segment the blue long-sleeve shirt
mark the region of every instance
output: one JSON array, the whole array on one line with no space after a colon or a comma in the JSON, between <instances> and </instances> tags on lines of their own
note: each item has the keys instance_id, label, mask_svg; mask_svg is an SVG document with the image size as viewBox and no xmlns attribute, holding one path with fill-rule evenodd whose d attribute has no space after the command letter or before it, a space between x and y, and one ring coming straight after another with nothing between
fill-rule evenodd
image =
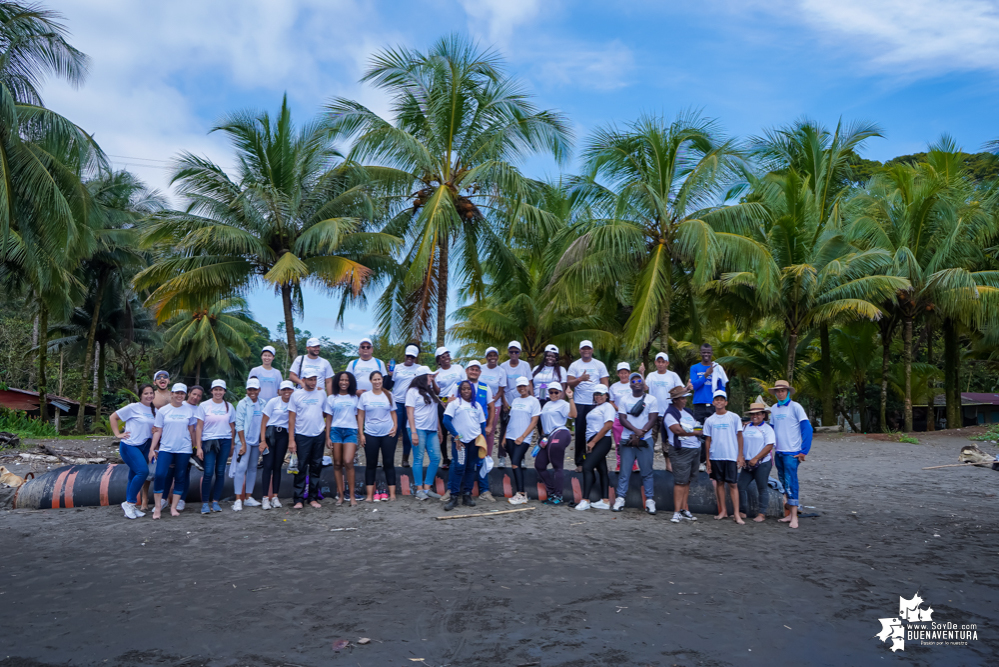
<instances>
[{"instance_id":1,"label":"blue long-sleeve shirt","mask_svg":"<svg viewBox=\"0 0 999 667\"><path fill-rule=\"evenodd\" d=\"M801 453L806 455L809 453L812 443L814 430L809 420L806 420L799 422L802 440L801 449Z\"/></svg>"},{"instance_id":2,"label":"blue long-sleeve shirt","mask_svg":"<svg viewBox=\"0 0 999 667\"><path fill-rule=\"evenodd\" d=\"M705 374L712 365L705 366L701 362L691 366L690 373L690 380L694 390L692 399L694 404L710 404L713 400L713 390L710 376L706 378ZM727 391L727 383L722 383L718 387Z\"/></svg>"}]
</instances>

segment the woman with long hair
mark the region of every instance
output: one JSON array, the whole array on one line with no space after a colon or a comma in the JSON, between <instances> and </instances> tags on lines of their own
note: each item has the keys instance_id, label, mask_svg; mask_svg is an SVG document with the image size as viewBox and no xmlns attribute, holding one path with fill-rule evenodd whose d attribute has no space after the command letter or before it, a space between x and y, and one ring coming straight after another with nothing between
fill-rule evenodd
<instances>
[{"instance_id":1,"label":"woman with long hair","mask_svg":"<svg viewBox=\"0 0 999 667\"><path fill-rule=\"evenodd\" d=\"M196 430L196 442L198 450L198 457L204 460L204 468L201 488L202 504L201 513L222 512L219 502L224 488L226 465L235 435L235 408L225 400L227 389L225 380L215 379L211 386L211 399L201 403L196 410L197 423Z\"/></svg>"},{"instance_id":2,"label":"woman with long hair","mask_svg":"<svg viewBox=\"0 0 999 667\"><path fill-rule=\"evenodd\" d=\"M549 400L548 387L553 383L558 383L562 386L567 375L567 369L558 365L559 351L558 347L554 345L548 345L545 349L544 358L541 364L534 367L533 374L534 395L543 407Z\"/></svg>"},{"instance_id":3,"label":"woman with long hair","mask_svg":"<svg viewBox=\"0 0 999 667\"><path fill-rule=\"evenodd\" d=\"M566 388L564 392L560 382L552 382L547 385L548 400L541 410L540 421L543 437L539 444L540 449L534 463L536 472L546 485L546 496L545 504L554 505L564 505L563 495L564 483L564 466L565 452L570 443L572 436L566 424L568 419L575 419L577 415L571 389Z\"/></svg>"},{"instance_id":4,"label":"woman with long hair","mask_svg":"<svg viewBox=\"0 0 999 667\"><path fill-rule=\"evenodd\" d=\"M583 498L574 508L578 510L587 510L592 507L598 509L612 509L609 500L609 478L606 458L612 447L611 429L617 414L609 399L607 387L598 383L593 389L592 398L595 406L587 413L585 421L585 457L582 464L583 480ZM591 505L589 498L595 485L600 493L601 500Z\"/></svg>"},{"instance_id":5,"label":"woman with long hair","mask_svg":"<svg viewBox=\"0 0 999 667\"><path fill-rule=\"evenodd\" d=\"M364 447L366 463L365 478L367 501L396 500L396 475L394 460L397 442L397 418L392 394L383 388L384 378L380 371L371 371L369 378L373 389L363 393L358 401L357 412L358 436L360 445ZM379 453L381 453L388 494L375 494L376 475Z\"/></svg>"},{"instance_id":6,"label":"woman with long hair","mask_svg":"<svg viewBox=\"0 0 999 667\"><path fill-rule=\"evenodd\" d=\"M153 487L154 496L153 519L160 519L162 507L161 501L165 491L168 477L172 475L173 485L172 501L170 505L171 516L179 516L178 503L186 491L185 479L192 450L192 430L197 421L195 408L185 401L187 387L179 382L172 387L171 402L156 412L151 446L150 461L156 460L156 468Z\"/></svg>"},{"instance_id":7,"label":"woman with long hair","mask_svg":"<svg viewBox=\"0 0 999 667\"><path fill-rule=\"evenodd\" d=\"M119 449L121 458L129 468L126 500L121 505L126 517L130 519L138 518L145 515L136 506L139 494L149 474L148 458L152 441L152 431L157 410L153 405L155 394L155 387L150 384L143 384L139 390L140 401L128 405L113 412L110 417L110 426L115 437L121 441ZM119 430L119 422L124 422L124 432Z\"/></svg>"},{"instance_id":8,"label":"woman with long hair","mask_svg":"<svg viewBox=\"0 0 999 667\"><path fill-rule=\"evenodd\" d=\"M327 397L324 408L326 427L327 442L333 452L334 466L334 478L338 495L337 506L342 505L345 499L349 499L351 507L358 506L354 497L355 481L354 457L358 443L358 422L357 418L358 402L356 377L351 373L342 370L333 377L334 394Z\"/></svg>"},{"instance_id":9,"label":"woman with long hair","mask_svg":"<svg viewBox=\"0 0 999 667\"><path fill-rule=\"evenodd\" d=\"M283 463L289 447L288 414L289 402L295 388L291 381L285 380L279 384L278 396L270 400L264 408L261 424L261 430L264 442L262 488L263 492L262 509L281 508L281 504L278 497Z\"/></svg>"},{"instance_id":10,"label":"woman with long hair","mask_svg":"<svg viewBox=\"0 0 999 667\"><path fill-rule=\"evenodd\" d=\"M413 448L413 476L416 489L415 498L421 500L432 498L438 499L442 497L432 489L440 461L440 455L438 445L440 427L438 409L441 404L440 399L434 394L430 381L429 369L421 367L416 376L412 380L406 393L405 402L408 423L411 428L411 440ZM423 460L424 452L428 455L429 463L424 473Z\"/></svg>"}]
</instances>

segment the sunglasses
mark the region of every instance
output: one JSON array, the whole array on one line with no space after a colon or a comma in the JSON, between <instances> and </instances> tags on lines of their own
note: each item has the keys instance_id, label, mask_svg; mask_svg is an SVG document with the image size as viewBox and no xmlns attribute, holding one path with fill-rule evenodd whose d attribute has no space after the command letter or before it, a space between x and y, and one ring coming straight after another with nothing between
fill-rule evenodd
<instances>
[{"instance_id":1,"label":"sunglasses","mask_svg":"<svg viewBox=\"0 0 999 667\"><path fill-rule=\"evenodd\" d=\"M373 347L370 345L362 345L361 344L360 349L370 349Z\"/></svg>"},{"instance_id":2,"label":"sunglasses","mask_svg":"<svg viewBox=\"0 0 999 667\"><path fill-rule=\"evenodd\" d=\"M555 394L559 393L559 390L555 389L552 389L548 390L549 395L550 394Z\"/></svg>"},{"instance_id":3,"label":"sunglasses","mask_svg":"<svg viewBox=\"0 0 999 667\"><path fill-rule=\"evenodd\" d=\"M635 378L630 381L632 384L637 383L641 383L644 381L640 378Z\"/></svg>"}]
</instances>

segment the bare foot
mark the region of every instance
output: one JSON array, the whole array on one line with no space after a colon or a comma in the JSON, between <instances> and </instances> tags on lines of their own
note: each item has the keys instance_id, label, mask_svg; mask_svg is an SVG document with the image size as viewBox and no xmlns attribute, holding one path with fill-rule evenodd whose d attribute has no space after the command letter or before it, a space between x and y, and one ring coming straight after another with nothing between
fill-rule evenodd
<instances>
[{"instance_id":1,"label":"bare foot","mask_svg":"<svg viewBox=\"0 0 999 667\"><path fill-rule=\"evenodd\" d=\"M372 496L368 496L365 498L365 502L373 502L373 498Z\"/></svg>"},{"instance_id":2,"label":"bare foot","mask_svg":"<svg viewBox=\"0 0 999 667\"><path fill-rule=\"evenodd\" d=\"M745 521L743 520L741 516L738 515L734 517L735 524L736 523L740 525L745 525Z\"/></svg>"},{"instance_id":3,"label":"bare foot","mask_svg":"<svg viewBox=\"0 0 999 667\"><path fill-rule=\"evenodd\" d=\"M335 505L337 506L341 506L343 503L343 498L341 497L336 501Z\"/></svg>"},{"instance_id":4,"label":"bare foot","mask_svg":"<svg viewBox=\"0 0 999 667\"><path fill-rule=\"evenodd\" d=\"M786 516L777 520L779 521L777 522L790 523L792 520L791 516Z\"/></svg>"},{"instance_id":5,"label":"bare foot","mask_svg":"<svg viewBox=\"0 0 999 667\"><path fill-rule=\"evenodd\" d=\"M746 519L747 518L747 514L743 512L742 513L740 510L739 515L742 519Z\"/></svg>"},{"instance_id":6,"label":"bare foot","mask_svg":"<svg viewBox=\"0 0 999 667\"><path fill-rule=\"evenodd\" d=\"M303 505L300 501L293 506L294 509L303 509Z\"/></svg>"},{"instance_id":7,"label":"bare foot","mask_svg":"<svg viewBox=\"0 0 999 667\"><path fill-rule=\"evenodd\" d=\"M171 507L170 510L171 516L178 517L180 516L180 512L174 507Z\"/></svg>"},{"instance_id":8,"label":"bare foot","mask_svg":"<svg viewBox=\"0 0 999 667\"><path fill-rule=\"evenodd\" d=\"M762 514L757 514L757 516L752 520L755 522L761 522L765 521L765 516Z\"/></svg>"},{"instance_id":9,"label":"bare foot","mask_svg":"<svg viewBox=\"0 0 999 667\"><path fill-rule=\"evenodd\" d=\"M350 504L351 507L357 507L358 503L356 500L357 499L351 499Z\"/></svg>"},{"instance_id":10,"label":"bare foot","mask_svg":"<svg viewBox=\"0 0 999 667\"><path fill-rule=\"evenodd\" d=\"M390 494L389 498L387 499L390 501L394 501L396 500L396 496L394 494Z\"/></svg>"},{"instance_id":11,"label":"bare foot","mask_svg":"<svg viewBox=\"0 0 999 667\"><path fill-rule=\"evenodd\" d=\"M158 508L153 511L152 518L155 519L160 519L160 515L161 513L159 508Z\"/></svg>"},{"instance_id":12,"label":"bare foot","mask_svg":"<svg viewBox=\"0 0 999 667\"><path fill-rule=\"evenodd\" d=\"M318 509L322 507L320 503L318 501L312 500L314 501L310 501L310 506L314 508Z\"/></svg>"},{"instance_id":13,"label":"bare foot","mask_svg":"<svg viewBox=\"0 0 999 667\"><path fill-rule=\"evenodd\" d=\"M714 516L715 521L716 520L720 520L728 517L728 516L727 512Z\"/></svg>"},{"instance_id":14,"label":"bare foot","mask_svg":"<svg viewBox=\"0 0 999 667\"><path fill-rule=\"evenodd\" d=\"M795 518L791 520L789 524L790 528L798 529L798 522L796 516Z\"/></svg>"}]
</instances>

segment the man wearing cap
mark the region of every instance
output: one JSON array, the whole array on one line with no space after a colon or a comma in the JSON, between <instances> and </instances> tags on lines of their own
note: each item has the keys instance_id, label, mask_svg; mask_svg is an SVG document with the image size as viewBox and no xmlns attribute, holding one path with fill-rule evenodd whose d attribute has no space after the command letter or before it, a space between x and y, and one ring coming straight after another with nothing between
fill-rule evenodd
<instances>
[{"instance_id":1,"label":"man wearing cap","mask_svg":"<svg viewBox=\"0 0 999 667\"><path fill-rule=\"evenodd\" d=\"M683 520L696 521L689 509L689 485L697 475L701 445L700 434L696 429L697 424L692 412L685 407L691 393L687 387L677 386L670 390L671 403L665 414L663 422L665 435L668 443L668 457L672 464L672 472L674 479L674 514L671 520L675 524Z\"/></svg>"},{"instance_id":2,"label":"man wearing cap","mask_svg":"<svg viewBox=\"0 0 999 667\"><path fill-rule=\"evenodd\" d=\"M646 500L645 509L650 515L657 513L654 498L653 467L654 457L652 434L653 427L658 421L659 407L655 396L645 393L646 388L641 373L633 372L628 378L631 391L629 395L621 397L617 403L618 417L623 428L620 440L620 452L621 460L615 501L612 510L623 511L630 482L630 478L633 464L637 462L639 468Z\"/></svg>"},{"instance_id":3,"label":"man wearing cap","mask_svg":"<svg viewBox=\"0 0 999 667\"><path fill-rule=\"evenodd\" d=\"M675 387L685 386L679 375L669 369L669 355L665 352L658 352L654 361L656 370L648 374L645 380L649 393L656 397L658 406L664 407L671 405L670 391ZM656 425L653 435L654 442L656 434L660 435L664 453L668 451L668 445L669 437L661 423ZM661 421L665 419L665 409L660 416Z\"/></svg>"},{"instance_id":4,"label":"man wearing cap","mask_svg":"<svg viewBox=\"0 0 999 667\"><path fill-rule=\"evenodd\" d=\"M372 371L378 370L384 376L388 376L387 366L379 359L373 357L373 344L370 338L363 338L360 342L358 347L359 357L348 363L345 370L354 375L357 383L357 397L372 388L369 378Z\"/></svg>"},{"instance_id":5,"label":"man wearing cap","mask_svg":"<svg viewBox=\"0 0 999 667\"><path fill-rule=\"evenodd\" d=\"M168 388L170 384L169 372L162 370L157 370L153 377L153 383L155 387L155 393L152 405L157 409L161 408L170 403L172 393Z\"/></svg>"},{"instance_id":6,"label":"man wearing cap","mask_svg":"<svg viewBox=\"0 0 999 667\"><path fill-rule=\"evenodd\" d=\"M727 410L727 393L720 389L715 391L713 403L716 412L707 418L703 427L708 458L706 467L710 477L716 482L715 489L718 512L714 519L720 520L728 517L725 491L727 486L734 511L733 519L738 524L745 524L740 515L738 484L738 472L745 464L742 420L738 414Z\"/></svg>"},{"instance_id":7,"label":"man wearing cap","mask_svg":"<svg viewBox=\"0 0 999 667\"><path fill-rule=\"evenodd\" d=\"M258 398L264 405L278 395L278 388L283 379L281 371L271 366L276 353L274 346L268 345L263 348L261 355L261 365L251 369L247 378L257 378L259 382L260 386L259 394Z\"/></svg>"},{"instance_id":8,"label":"man wearing cap","mask_svg":"<svg viewBox=\"0 0 999 667\"><path fill-rule=\"evenodd\" d=\"M715 392L719 390L727 392L728 377L723 368L717 363L713 361L713 347L705 341L700 348L701 362L691 366L689 382L693 392L693 413L696 420L703 424L707 418L715 412L713 401ZM702 446L700 461L703 465L706 460L706 449Z\"/></svg>"},{"instance_id":9,"label":"man wearing cap","mask_svg":"<svg viewBox=\"0 0 999 667\"><path fill-rule=\"evenodd\" d=\"M304 386L302 380L306 373L313 373L317 380L318 387L328 395L333 393L332 382L335 374L329 361L319 356L321 345L319 338L313 337L308 339L306 346L307 355L297 357L292 363L288 378L300 387Z\"/></svg>"},{"instance_id":10,"label":"man wearing cap","mask_svg":"<svg viewBox=\"0 0 999 667\"><path fill-rule=\"evenodd\" d=\"M398 426L398 430L402 432L403 445L402 462L402 467L409 467L412 445L410 430L407 426L407 412L405 402L408 390L412 381L417 375L422 367L417 362L419 354L419 347L411 344L405 347L404 354L405 359L402 365L397 365L388 372L392 382L392 388L391 392L395 401Z\"/></svg>"},{"instance_id":11,"label":"man wearing cap","mask_svg":"<svg viewBox=\"0 0 999 667\"><path fill-rule=\"evenodd\" d=\"M790 398L796 389L784 380L778 380L769 391L778 401L771 408L771 417L776 438L776 465L780 480L786 491L787 503L790 508L790 515L778 520L789 524L791 528L798 528L799 489L798 476L798 466L803 462L811 447L813 435L813 428L802 406Z\"/></svg>"},{"instance_id":12,"label":"man wearing cap","mask_svg":"<svg viewBox=\"0 0 999 667\"><path fill-rule=\"evenodd\" d=\"M506 384L502 399L501 434L499 444L499 462L498 467L505 468L506 464L506 452L505 447L506 429L509 419L510 402L519 395L516 385L518 377L526 377L532 381L531 369L530 365L520 359L522 347L519 341L509 341L508 348L508 360L500 364L506 374ZM533 381L530 389L533 394Z\"/></svg>"},{"instance_id":13,"label":"man wearing cap","mask_svg":"<svg viewBox=\"0 0 999 667\"><path fill-rule=\"evenodd\" d=\"M231 475L234 480L234 489L236 500L233 505L233 511L241 511L244 505L248 507L261 506L252 496L257 474L257 464L259 453L262 415L265 404L260 398L262 384L255 377L248 380L246 387L246 396L237 403L235 420L236 434L239 442L237 452L231 464ZM266 488L263 493L266 497Z\"/></svg>"},{"instance_id":14,"label":"man wearing cap","mask_svg":"<svg viewBox=\"0 0 999 667\"><path fill-rule=\"evenodd\" d=\"M298 454L299 471L294 477L294 509L303 509L306 489L306 478L308 477L308 496L312 507L319 509L318 494L325 441L325 418L323 410L327 393L317 386L318 382L317 370L307 365L302 380L303 387L293 393L288 405L289 452Z\"/></svg>"},{"instance_id":15,"label":"man wearing cap","mask_svg":"<svg viewBox=\"0 0 999 667\"><path fill-rule=\"evenodd\" d=\"M491 459L494 447L495 438L497 431L495 425L500 423L503 398L507 381L506 372L498 362L499 352L496 347L488 347L485 351L486 364L482 369L479 381L486 384L493 393L494 399L493 415L486 417L492 419L493 427L486 435L487 449L487 456Z\"/></svg>"},{"instance_id":16,"label":"man wearing cap","mask_svg":"<svg viewBox=\"0 0 999 667\"><path fill-rule=\"evenodd\" d=\"M481 367L479 360L472 359L465 366L466 379L472 384L475 402L480 405L487 420L483 435L491 433L495 426L495 407L493 394L488 385L480 381ZM476 472L479 483L479 498L487 501L496 502L490 491L488 475L480 475L485 460L483 456L476 464ZM449 402L457 399L460 383L452 386L448 396Z\"/></svg>"},{"instance_id":17,"label":"man wearing cap","mask_svg":"<svg viewBox=\"0 0 999 667\"><path fill-rule=\"evenodd\" d=\"M573 389L575 402L577 409L577 416L575 422L575 450L574 455L577 473L582 471L582 464L586 451L586 416L594 408L593 393L594 388L599 384L609 387L609 375L605 365L600 361L593 358L593 343L588 340L584 340L579 344L580 359L572 362L567 371L567 385Z\"/></svg>"},{"instance_id":18,"label":"man wearing cap","mask_svg":"<svg viewBox=\"0 0 999 667\"><path fill-rule=\"evenodd\" d=\"M452 388L467 377L461 364L452 364L450 350L443 345L435 349L435 360L438 368L432 373L433 384L436 388L442 404L438 407L439 413L439 423L443 423L445 410ZM445 431L440 443L442 458L440 469L447 470L450 465L450 449L447 444L447 432Z\"/></svg>"}]
</instances>

